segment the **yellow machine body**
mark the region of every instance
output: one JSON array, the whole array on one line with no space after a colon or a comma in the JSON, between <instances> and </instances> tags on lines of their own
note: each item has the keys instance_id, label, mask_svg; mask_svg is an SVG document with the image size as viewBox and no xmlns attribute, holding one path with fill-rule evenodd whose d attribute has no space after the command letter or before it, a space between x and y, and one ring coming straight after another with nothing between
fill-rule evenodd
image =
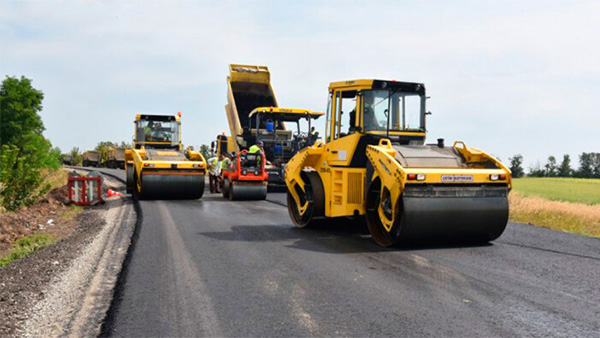
<instances>
[{"instance_id":1,"label":"yellow machine body","mask_svg":"<svg viewBox=\"0 0 600 338\"><path fill-rule=\"evenodd\" d=\"M298 227L312 226L332 218L346 217L358 220L366 220L373 238L379 245L388 246L423 239L443 240L448 239L490 241L500 236L506 226L508 215L507 195L512 186L510 170L494 157L478 149L468 147L462 142L456 142L450 147L443 146L443 140L433 145L425 145L425 89L423 84L380 80L357 80L330 83L326 141L303 149L287 163L285 177L288 190L288 206L291 218ZM343 123L344 113L356 115ZM386 122L372 117L388 117ZM408 126L410 112L413 125ZM353 106L352 112L344 104ZM409 100L413 108L409 113Z\"/></svg>"},{"instance_id":2,"label":"yellow machine body","mask_svg":"<svg viewBox=\"0 0 600 338\"><path fill-rule=\"evenodd\" d=\"M179 116L161 115L149 115L137 114L134 122L135 128L133 147L125 151L127 185L128 193L132 193L136 198L167 199L196 199L202 196L204 189L204 178L206 170L206 160L199 151L195 151L190 148L184 150L181 140L181 121ZM167 127L163 128L164 123Z\"/></svg>"}]
</instances>

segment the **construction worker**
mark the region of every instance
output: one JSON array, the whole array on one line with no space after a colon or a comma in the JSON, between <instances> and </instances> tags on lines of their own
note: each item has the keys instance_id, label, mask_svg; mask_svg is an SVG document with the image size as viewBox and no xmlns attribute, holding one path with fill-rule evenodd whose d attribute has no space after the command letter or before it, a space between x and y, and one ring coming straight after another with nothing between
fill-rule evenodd
<instances>
[{"instance_id":1,"label":"construction worker","mask_svg":"<svg viewBox=\"0 0 600 338\"><path fill-rule=\"evenodd\" d=\"M220 160L222 159L222 155L218 157L216 156L211 157L208 161L209 178L210 190L211 193L218 193L218 178L220 174Z\"/></svg>"},{"instance_id":2,"label":"construction worker","mask_svg":"<svg viewBox=\"0 0 600 338\"><path fill-rule=\"evenodd\" d=\"M264 144L262 140L258 140L255 145L253 145L248 149L248 153L251 154L261 155L256 157L256 167L260 167L262 159L262 157L260 156L264 156L265 152L264 151Z\"/></svg>"},{"instance_id":3,"label":"construction worker","mask_svg":"<svg viewBox=\"0 0 600 338\"><path fill-rule=\"evenodd\" d=\"M253 145L248 149L248 153L252 154L255 153L259 153L264 154L264 147L263 149L264 144L263 141L259 140L258 140L255 145Z\"/></svg>"},{"instance_id":4,"label":"construction worker","mask_svg":"<svg viewBox=\"0 0 600 338\"><path fill-rule=\"evenodd\" d=\"M222 157L221 161L220 162L220 170L221 172L225 170L229 171L231 163L231 159L232 155L228 153L225 153Z\"/></svg>"},{"instance_id":5,"label":"construction worker","mask_svg":"<svg viewBox=\"0 0 600 338\"><path fill-rule=\"evenodd\" d=\"M144 131L145 139L150 140L151 140L154 138L153 131L154 127L154 123L153 121L149 121L147 125L144 127Z\"/></svg>"},{"instance_id":6,"label":"construction worker","mask_svg":"<svg viewBox=\"0 0 600 338\"><path fill-rule=\"evenodd\" d=\"M316 130L314 126L312 128L311 126L310 137L311 135L310 142L312 143L311 145L315 143L318 140L319 136L318 137L319 133Z\"/></svg>"}]
</instances>

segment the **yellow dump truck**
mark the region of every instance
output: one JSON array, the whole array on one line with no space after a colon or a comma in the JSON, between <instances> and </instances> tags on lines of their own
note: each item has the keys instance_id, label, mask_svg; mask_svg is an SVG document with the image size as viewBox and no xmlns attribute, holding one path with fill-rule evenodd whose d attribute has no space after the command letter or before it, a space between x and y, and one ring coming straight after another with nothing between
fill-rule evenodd
<instances>
[{"instance_id":1,"label":"yellow dump truck","mask_svg":"<svg viewBox=\"0 0 600 338\"><path fill-rule=\"evenodd\" d=\"M230 69L230 74L227 79L228 91L228 102L225 108L231 133L230 139L233 143L234 150L237 154L243 149L247 149L258 141L263 141L267 163L266 170L269 174L268 184L270 190L274 188L285 188L285 182L283 176L283 169L288 160L301 148L315 141L310 139L309 130L304 132L300 130L300 120L308 120L308 123L325 114L305 109L287 108L280 108L271 84L269 69L265 66L231 64ZM286 123L297 124L297 130L289 129Z\"/></svg>"},{"instance_id":2,"label":"yellow dump truck","mask_svg":"<svg viewBox=\"0 0 600 338\"><path fill-rule=\"evenodd\" d=\"M508 220L508 193L512 186L510 170L498 160L487 153L458 141L447 147L441 138L434 144L425 144L426 130L426 104L425 85L417 83L377 80L353 80L331 83L329 87L329 100L325 143L318 143L302 150L289 161L286 167L285 178L288 189L288 208L292 221L299 227L317 226L330 219L365 220L374 241L383 246L389 246L426 240L492 241L502 235Z\"/></svg>"},{"instance_id":3,"label":"yellow dump truck","mask_svg":"<svg viewBox=\"0 0 600 338\"><path fill-rule=\"evenodd\" d=\"M137 114L135 120L134 147L125 151L127 187L128 193L132 193L136 199L197 199L202 197L204 190L204 180L206 168L206 161L200 152L189 149L183 150L183 145L181 141L181 125L180 114L175 116L167 115L153 115Z\"/></svg>"},{"instance_id":4,"label":"yellow dump truck","mask_svg":"<svg viewBox=\"0 0 600 338\"><path fill-rule=\"evenodd\" d=\"M106 167L111 168L117 168L124 169L125 167L125 148L117 147L112 147L107 151Z\"/></svg>"},{"instance_id":5,"label":"yellow dump truck","mask_svg":"<svg viewBox=\"0 0 600 338\"><path fill-rule=\"evenodd\" d=\"M99 167L101 164L101 155L99 151L93 150L87 150L89 151L85 151L82 155L82 165L85 167Z\"/></svg>"}]
</instances>

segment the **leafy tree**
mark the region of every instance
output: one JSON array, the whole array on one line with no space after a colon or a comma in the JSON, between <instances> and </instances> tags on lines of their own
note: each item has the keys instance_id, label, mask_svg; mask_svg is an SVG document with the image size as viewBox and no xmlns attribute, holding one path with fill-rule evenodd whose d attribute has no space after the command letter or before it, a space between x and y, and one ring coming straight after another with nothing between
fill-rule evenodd
<instances>
[{"instance_id":1,"label":"leafy tree","mask_svg":"<svg viewBox=\"0 0 600 338\"><path fill-rule=\"evenodd\" d=\"M524 171L522 167L523 158L522 155L518 154L510 158L509 157L510 165L510 169L514 178L518 178L524 176Z\"/></svg>"},{"instance_id":2,"label":"leafy tree","mask_svg":"<svg viewBox=\"0 0 600 338\"><path fill-rule=\"evenodd\" d=\"M548 160L544 167L545 167L545 176L550 177L556 177L557 175L558 169L556 160L554 156L549 156Z\"/></svg>"},{"instance_id":3,"label":"leafy tree","mask_svg":"<svg viewBox=\"0 0 600 338\"><path fill-rule=\"evenodd\" d=\"M0 109L2 122L0 126L0 204L8 210L16 210L22 206L34 203L49 187L43 185L46 169L56 169L60 167L60 149L52 147L51 143L42 136L44 125L38 113L42 108L43 93L32 87L30 79L25 78L7 77L0 87Z\"/></svg>"},{"instance_id":4,"label":"leafy tree","mask_svg":"<svg viewBox=\"0 0 600 338\"><path fill-rule=\"evenodd\" d=\"M100 141L95 148L95 150L99 151L101 156L101 162L105 162L107 158L109 148L117 146L116 145L116 144L110 141Z\"/></svg>"},{"instance_id":5,"label":"leafy tree","mask_svg":"<svg viewBox=\"0 0 600 338\"><path fill-rule=\"evenodd\" d=\"M593 164L594 160L593 157L593 153L586 153L584 152L579 155L580 165L579 169L576 172L576 176L580 178L592 178L593 176Z\"/></svg>"},{"instance_id":6,"label":"leafy tree","mask_svg":"<svg viewBox=\"0 0 600 338\"><path fill-rule=\"evenodd\" d=\"M121 141L121 144L120 142L119 147L124 148L132 148L132 144L130 143L124 142L126 141ZM115 143L116 146L119 143Z\"/></svg>"},{"instance_id":7,"label":"leafy tree","mask_svg":"<svg viewBox=\"0 0 600 338\"><path fill-rule=\"evenodd\" d=\"M545 175L545 170L543 169L542 168L539 162L537 162L534 166L529 168L529 171L528 176L537 177L544 177Z\"/></svg>"},{"instance_id":8,"label":"leafy tree","mask_svg":"<svg viewBox=\"0 0 600 338\"><path fill-rule=\"evenodd\" d=\"M593 177L596 178L600 178L600 153L592 153L592 167Z\"/></svg>"},{"instance_id":9,"label":"leafy tree","mask_svg":"<svg viewBox=\"0 0 600 338\"><path fill-rule=\"evenodd\" d=\"M2 123L0 125L0 144L4 145L11 144L22 150L26 142L27 137L32 133L41 134L44 130L43 122L38 114L42 109L42 101L44 96L42 92L32 87L31 80L24 77L20 79L13 77L6 77L0 88L0 107Z\"/></svg>"},{"instance_id":10,"label":"leafy tree","mask_svg":"<svg viewBox=\"0 0 600 338\"><path fill-rule=\"evenodd\" d=\"M70 157L71 155L71 160L73 165L81 165L82 163L82 155L78 147L73 147L69 153Z\"/></svg>"},{"instance_id":11,"label":"leafy tree","mask_svg":"<svg viewBox=\"0 0 600 338\"><path fill-rule=\"evenodd\" d=\"M210 148L208 145L204 144L202 144L199 150L202 155L203 155L206 160L211 157L210 154L211 153Z\"/></svg>"},{"instance_id":12,"label":"leafy tree","mask_svg":"<svg viewBox=\"0 0 600 338\"><path fill-rule=\"evenodd\" d=\"M561 163L559 166L558 171L558 176L561 177L568 177L572 176L573 171L570 165L570 156L567 154L565 154Z\"/></svg>"}]
</instances>

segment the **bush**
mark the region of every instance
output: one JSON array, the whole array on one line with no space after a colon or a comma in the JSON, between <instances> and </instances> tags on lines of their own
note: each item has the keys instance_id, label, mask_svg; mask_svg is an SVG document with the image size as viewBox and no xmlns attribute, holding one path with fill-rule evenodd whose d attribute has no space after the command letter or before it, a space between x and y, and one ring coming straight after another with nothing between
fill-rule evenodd
<instances>
[{"instance_id":1,"label":"bush","mask_svg":"<svg viewBox=\"0 0 600 338\"><path fill-rule=\"evenodd\" d=\"M0 204L6 209L10 211L14 211L25 205L29 205L35 203L41 195L45 194L49 189L50 185L42 186L44 179L41 173L43 168L39 166L30 165L29 156L19 156L19 149L13 145L3 145L0 157L0 190L3 194L0 194Z\"/></svg>"}]
</instances>

